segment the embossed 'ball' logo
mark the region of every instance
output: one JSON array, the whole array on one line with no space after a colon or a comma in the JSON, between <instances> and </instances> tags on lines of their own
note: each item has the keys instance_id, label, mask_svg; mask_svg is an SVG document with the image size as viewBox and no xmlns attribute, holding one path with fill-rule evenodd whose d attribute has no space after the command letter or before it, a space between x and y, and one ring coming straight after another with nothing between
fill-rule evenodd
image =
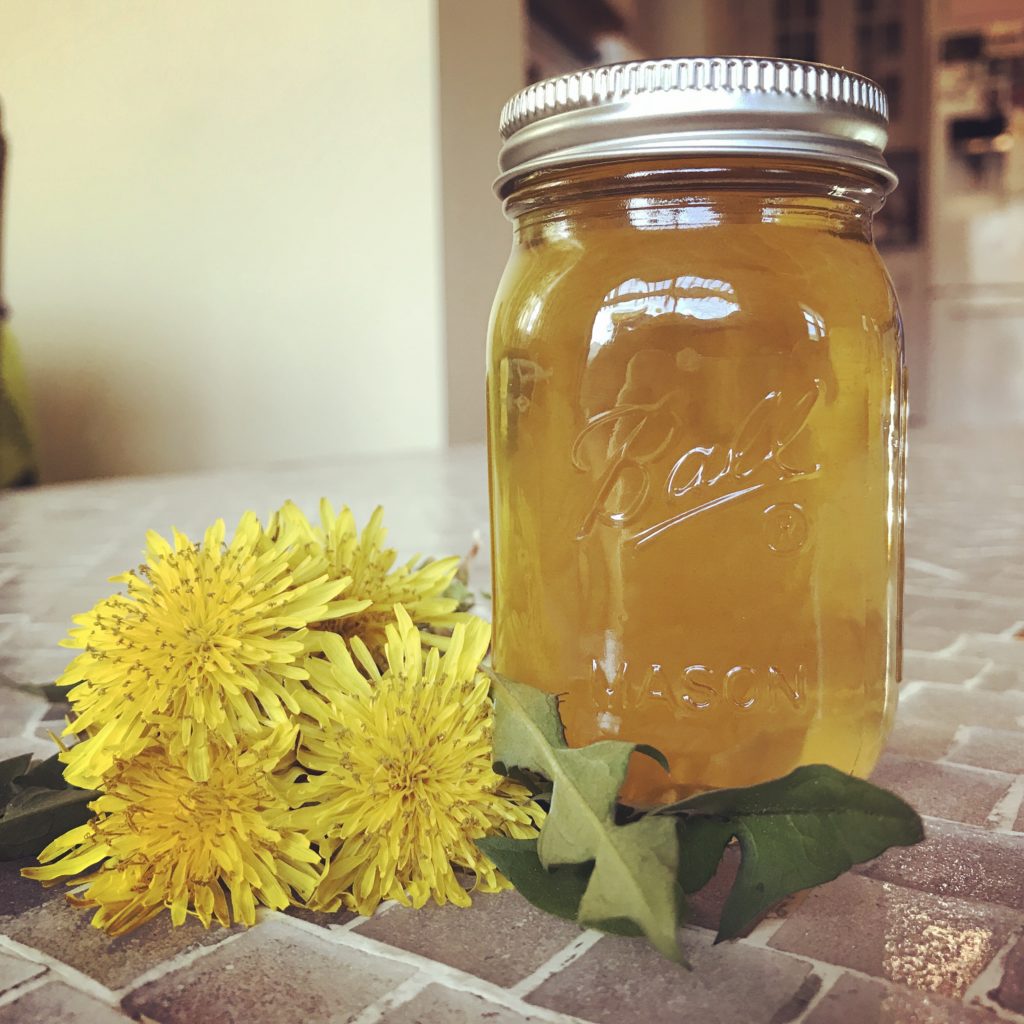
<instances>
[{"instance_id":1,"label":"embossed 'ball' logo","mask_svg":"<svg viewBox=\"0 0 1024 1024\"><path fill-rule=\"evenodd\" d=\"M779 503L766 506L763 515L763 529L766 542L771 550L779 554L787 554L797 552L804 546L809 534L809 524L807 516L802 506L796 503Z\"/></svg>"}]
</instances>

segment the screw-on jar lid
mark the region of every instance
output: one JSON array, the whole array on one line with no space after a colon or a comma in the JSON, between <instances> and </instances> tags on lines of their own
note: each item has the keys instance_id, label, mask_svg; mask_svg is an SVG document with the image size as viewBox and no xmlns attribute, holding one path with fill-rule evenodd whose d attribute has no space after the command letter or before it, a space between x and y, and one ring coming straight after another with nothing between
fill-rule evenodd
<instances>
[{"instance_id":1,"label":"screw-on jar lid","mask_svg":"<svg viewBox=\"0 0 1024 1024\"><path fill-rule=\"evenodd\" d=\"M892 187L897 179L882 156L887 137L888 104L884 93L875 83L857 74L821 64L753 57L696 57L608 65L542 81L523 89L505 104L500 121L502 144L496 190L503 195L511 181L535 170L596 161L688 155L757 155L837 162L878 174Z\"/></svg>"}]
</instances>

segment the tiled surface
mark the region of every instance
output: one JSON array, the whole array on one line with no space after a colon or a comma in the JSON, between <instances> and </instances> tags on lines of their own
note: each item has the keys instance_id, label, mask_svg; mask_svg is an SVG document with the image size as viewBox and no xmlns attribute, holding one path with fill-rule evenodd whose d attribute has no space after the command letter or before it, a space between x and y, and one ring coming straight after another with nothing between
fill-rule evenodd
<instances>
[{"instance_id":1,"label":"tiled surface","mask_svg":"<svg viewBox=\"0 0 1024 1024\"><path fill-rule=\"evenodd\" d=\"M198 1020L212 1024L250 1024L261 1019L327 1023L340 1006L351 1013L360 1011L417 973L414 967L360 951L297 930L278 920L263 922L257 929L197 960L131 992L122 1003L128 1014L143 1014L164 1024L192 1024Z\"/></svg>"},{"instance_id":2,"label":"tiled surface","mask_svg":"<svg viewBox=\"0 0 1024 1024\"><path fill-rule=\"evenodd\" d=\"M950 758L963 764L1020 775L1024 773L1024 744L1019 731L1008 729L992 729L966 726L961 728L957 736L957 741L950 751Z\"/></svg>"},{"instance_id":3,"label":"tiled surface","mask_svg":"<svg viewBox=\"0 0 1024 1024\"><path fill-rule=\"evenodd\" d=\"M478 896L476 911L470 915L450 904L443 907L430 906L416 912L399 907L356 928L358 933L445 963L498 985L511 987L540 967L579 935L579 928L570 922L552 918L533 907L516 893L498 897Z\"/></svg>"},{"instance_id":4,"label":"tiled surface","mask_svg":"<svg viewBox=\"0 0 1024 1024\"><path fill-rule=\"evenodd\" d=\"M70 914L63 899L53 899L42 905L2 922L3 933L23 945L37 950L66 964L92 979L112 989L119 989L176 954L221 942L235 930L206 930L196 921L190 920L178 929L173 928L167 915L161 915L146 928L113 940L89 924L89 914Z\"/></svg>"},{"instance_id":5,"label":"tiled surface","mask_svg":"<svg viewBox=\"0 0 1024 1024\"><path fill-rule=\"evenodd\" d=\"M9 990L44 972L45 968L38 964L18 957L0 953L0 990Z\"/></svg>"},{"instance_id":6,"label":"tiled surface","mask_svg":"<svg viewBox=\"0 0 1024 1024\"><path fill-rule=\"evenodd\" d=\"M991 1011L978 1008L965 1008L962 1003L937 996L911 991L897 986L887 985L851 974L844 974L826 995L806 1020L807 1024L910 1024L993 1024L1000 1019Z\"/></svg>"},{"instance_id":7,"label":"tiled surface","mask_svg":"<svg viewBox=\"0 0 1024 1024\"><path fill-rule=\"evenodd\" d=\"M22 913L53 899L59 891L38 886L26 887L20 873L20 868L36 863L32 858L13 861L0 861L0 931L5 931L5 919Z\"/></svg>"},{"instance_id":8,"label":"tiled surface","mask_svg":"<svg viewBox=\"0 0 1024 1024\"><path fill-rule=\"evenodd\" d=\"M997 1002L1008 1009L1024 1014L1024 939L1021 939L1011 951L1007 959L1003 977L1000 985L995 995Z\"/></svg>"},{"instance_id":9,"label":"tiled surface","mask_svg":"<svg viewBox=\"0 0 1024 1024\"><path fill-rule=\"evenodd\" d=\"M25 1024L45 1021L62 1024L124 1024L125 1016L107 1002L59 981L49 981L27 991L17 989L7 994L13 998L0 1007L0 1024Z\"/></svg>"},{"instance_id":10,"label":"tiled surface","mask_svg":"<svg viewBox=\"0 0 1024 1024\"><path fill-rule=\"evenodd\" d=\"M1015 781L1015 777L1002 772L984 772L951 764L901 757L889 754L883 756L872 777L875 782L897 793L913 805L921 814L973 824L984 824L998 803L1004 798Z\"/></svg>"},{"instance_id":11,"label":"tiled surface","mask_svg":"<svg viewBox=\"0 0 1024 1024\"><path fill-rule=\"evenodd\" d=\"M532 1014L524 1015L519 1012L489 1001L478 995L466 992L459 992L438 984L432 984L417 994L415 998L385 1011L379 1019L379 1024L531 1024L545 1019Z\"/></svg>"},{"instance_id":12,"label":"tiled surface","mask_svg":"<svg viewBox=\"0 0 1024 1024\"><path fill-rule=\"evenodd\" d=\"M993 829L965 826L939 820L929 820L927 824L927 839L915 847L896 847L855 870L876 879L934 894L999 905L1024 911L1024 867L1019 836Z\"/></svg>"},{"instance_id":13,"label":"tiled surface","mask_svg":"<svg viewBox=\"0 0 1024 1024\"><path fill-rule=\"evenodd\" d=\"M960 998L990 964L1022 921L1020 911L933 895L851 874L811 892L795 914L785 920L768 945L792 953L814 957L836 965L926 991Z\"/></svg>"},{"instance_id":14,"label":"tiled surface","mask_svg":"<svg viewBox=\"0 0 1024 1024\"><path fill-rule=\"evenodd\" d=\"M788 1020L800 1014L822 984L809 962L750 945L712 946L711 932L693 930L684 937L683 949L694 970L684 975L679 967L664 960L641 940L604 938L573 963L545 981L528 998L539 1005L605 1024L659 1020L701 1020L741 1021L757 1024Z\"/></svg>"},{"instance_id":15,"label":"tiled surface","mask_svg":"<svg viewBox=\"0 0 1024 1024\"><path fill-rule=\"evenodd\" d=\"M658 958L637 941L603 938L538 914L515 894L479 898L473 909L438 908L416 914L393 906L372 921L302 912L267 915L252 931L204 931L193 924L175 932L161 919L123 940L110 941L53 891L17 878L17 864L0 864L0 1024L105 1024L132 1019L168 1024L355 1022L359 1024L566 1024L573 1021L656 1024L679 1020L753 1024L971 1024L1024 1021L1024 641L1024 541L1024 435L996 436L912 437L905 638L907 667L896 728L876 778L903 793L927 815L928 840L916 849L896 850L815 892L795 897L738 942L712 946L710 932L735 865L729 862L693 904L683 943L695 968L691 974ZM0 757L29 749L47 754L62 712L18 688L51 680L67 659L57 645L69 618L107 592L106 576L137 562L145 528L199 530L218 513L230 522L249 506L265 513L288 496L310 509L323 492L350 502L363 519L381 501L393 537L405 552L460 552L486 527L483 453L469 448L443 456L269 468L265 471L84 484L0 496L0 671L12 684L0 687ZM483 562L474 568L478 585L488 576Z\"/></svg>"}]
</instances>

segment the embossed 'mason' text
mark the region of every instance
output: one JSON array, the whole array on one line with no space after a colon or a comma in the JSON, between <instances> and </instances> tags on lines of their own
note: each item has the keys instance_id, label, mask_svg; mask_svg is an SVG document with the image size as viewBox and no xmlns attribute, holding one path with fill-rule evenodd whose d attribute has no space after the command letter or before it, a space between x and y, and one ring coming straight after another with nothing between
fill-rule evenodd
<instances>
[{"instance_id":1,"label":"embossed 'mason' text","mask_svg":"<svg viewBox=\"0 0 1024 1024\"><path fill-rule=\"evenodd\" d=\"M625 661L619 664L610 675L603 664L594 659L589 689L596 710L613 712L619 715L649 707L652 700L664 700L677 716L721 710L743 713L753 711L800 710L806 693L808 672L802 664L786 670L776 665L762 666L736 665L722 668L697 663L676 670L660 664L642 665Z\"/></svg>"}]
</instances>

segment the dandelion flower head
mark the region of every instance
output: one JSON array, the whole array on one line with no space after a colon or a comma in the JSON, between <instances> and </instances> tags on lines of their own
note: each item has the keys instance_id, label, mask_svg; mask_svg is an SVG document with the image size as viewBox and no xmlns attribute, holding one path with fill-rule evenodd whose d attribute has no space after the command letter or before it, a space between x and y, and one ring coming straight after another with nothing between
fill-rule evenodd
<instances>
[{"instance_id":1,"label":"dandelion flower head","mask_svg":"<svg viewBox=\"0 0 1024 1024\"><path fill-rule=\"evenodd\" d=\"M285 783L275 775L276 766L293 752L296 728L282 727L250 740L245 749L213 744L207 781L197 782L190 776L183 751L176 753L155 740L129 760L116 759L102 780L103 793L91 805L96 817L55 840L39 856L42 866L23 869L23 874L48 884L71 879L87 888L67 899L80 906L98 908L91 923L115 936L127 933L168 908L175 926L193 914L207 928L214 919L226 927L232 922L253 925L257 903L280 910L298 898L306 899L316 886L319 859L304 836L291 823Z\"/></svg>"},{"instance_id":2,"label":"dandelion flower head","mask_svg":"<svg viewBox=\"0 0 1024 1024\"><path fill-rule=\"evenodd\" d=\"M447 630L468 618L457 610L457 601L443 596L455 576L459 561L458 557L430 560L417 565L417 558L396 566L397 552L385 546L387 533L383 525L383 508L377 507L362 532L358 531L353 514L347 506L336 512L327 498L320 502L319 523L312 523L294 503L288 501L272 518L267 530L275 541L292 551L292 557L316 568L332 579L351 579L347 597L368 602L363 611L320 623L319 628L348 638L359 637L381 664L388 624L394 622L394 606L401 603L419 627Z\"/></svg>"},{"instance_id":3,"label":"dandelion flower head","mask_svg":"<svg viewBox=\"0 0 1024 1024\"><path fill-rule=\"evenodd\" d=\"M224 544L224 521L212 525L199 545L175 530L172 544L152 531L147 536L146 564L113 580L125 585L127 593L110 596L74 620L77 624L65 646L83 649L57 681L68 687L74 717L66 732L88 737L66 754L68 783L94 789L115 758L129 758L156 732L166 732L171 756L185 755L190 776L198 781L209 777L208 748L213 739L231 747L243 736L287 721L307 704L310 697L301 683L307 676L303 663L305 626L328 617L342 618L367 607L367 601L336 600L349 584L347 577L311 577L307 565L295 570L289 553L268 542L254 514L246 513L230 543ZM295 582L298 570L306 581Z\"/></svg>"},{"instance_id":4,"label":"dandelion flower head","mask_svg":"<svg viewBox=\"0 0 1024 1024\"><path fill-rule=\"evenodd\" d=\"M535 838L544 815L526 788L495 773L492 768L493 703L479 665L489 643L489 626L477 617L456 626L443 654L434 645L425 651L419 631L409 614L398 605L394 622L386 627L385 668L380 670L366 645L354 638L350 652L338 636L326 638L324 659L311 658L307 664L321 694L334 685L333 723L304 731L297 759L315 772L300 786L305 805L295 815L325 860L325 868L311 905L329 911L344 906L369 915L384 898L419 908L430 899L465 906L471 902L456 873L457 868L473 874L477 891L493 892L510 886L473 841L495 833L518 838Z\"/></svg>"}]
</instances>

